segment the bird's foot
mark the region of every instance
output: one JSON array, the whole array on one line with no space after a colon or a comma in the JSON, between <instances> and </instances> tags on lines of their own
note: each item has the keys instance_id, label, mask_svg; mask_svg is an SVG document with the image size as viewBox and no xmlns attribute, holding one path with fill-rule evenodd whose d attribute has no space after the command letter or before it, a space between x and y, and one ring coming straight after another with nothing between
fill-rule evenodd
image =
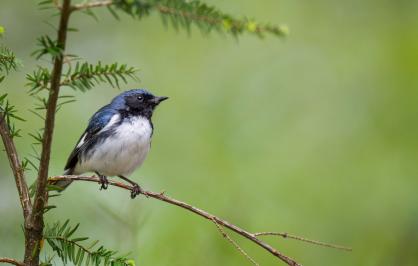
<instances>
[{"instance_id":1,"label":"bird's foot","mask_svg":"<svg viewBox=\"0 0 418 266\"><path fill-rule=\"evenodd\" d=\"M104 189L105 191L108 187L109 182L106 176L100 175L99 174L100 184L101 185L100 190Z\"/></svg>"},{"instance_id":2,"label":"bird's foot","mask_svg":"<svg viewBox=\"0 0 418 266\"><path fill-rule=\"evenodd\" d=\"M142 195L144 191L143 190L138 184L134 183L131 190L131 198L133 199L138 195L142 193Z\"/></svg>"}]
</instances>

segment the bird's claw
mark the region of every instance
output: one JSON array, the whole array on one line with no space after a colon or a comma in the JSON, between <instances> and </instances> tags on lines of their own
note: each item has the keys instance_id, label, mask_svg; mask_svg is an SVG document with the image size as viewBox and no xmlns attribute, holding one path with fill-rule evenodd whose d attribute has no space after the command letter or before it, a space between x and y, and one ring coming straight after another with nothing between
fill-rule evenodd
<instances>
[{"instance_id":1,"label":"bird's claw","mask_svg":"<svg viewBox=\"0 0 418 266\"><path fill-rule=\"evenodd\" d=\"M143 189L137 184L135 184L132 186L131 193L131 198L133 199L138 195L142 193L143 193Z\"/></svg>"},{"instance_id":2,"label":"bird's claw","mask_svg":"<svg viewBox=\"0 0 418 266\"><path fill-rule=\"evenodd\" d=\"M105 191L108 187L109 182L106 176L101 175L99 176L100 182L100 186L101 184L100 190L104 189Z\"/></svg>"}]
</instances>

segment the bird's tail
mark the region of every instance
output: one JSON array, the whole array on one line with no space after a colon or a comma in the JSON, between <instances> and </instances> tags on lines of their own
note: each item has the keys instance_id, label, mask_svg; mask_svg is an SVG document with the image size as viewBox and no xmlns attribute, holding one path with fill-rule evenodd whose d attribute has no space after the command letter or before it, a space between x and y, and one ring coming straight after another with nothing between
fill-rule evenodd
<instances>
[{"instance_id":1,"label":"bird's tail","mask_svg":"<svg viewBox=\"0 0 418 266\"><path fill-rule=\"evenodd\" d=\"M53 185L61 188L61 191L68 187L73 181L71 180L59 180L52 183ZM63 174L64 175L72 175L73 173L73 169L66 169Z\"/></svg>"}]
</instances>

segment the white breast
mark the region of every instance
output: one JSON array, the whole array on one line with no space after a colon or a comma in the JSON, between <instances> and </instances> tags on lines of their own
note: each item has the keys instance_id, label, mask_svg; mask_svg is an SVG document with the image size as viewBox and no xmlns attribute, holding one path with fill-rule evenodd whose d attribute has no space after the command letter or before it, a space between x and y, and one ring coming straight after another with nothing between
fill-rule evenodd
<instances>
[{"instance_id":1,"label":"white breast","mask_svg":"<svg viewBox=\"0 0 418 266\"><path fill-rule=\"evenodd\" d=\"M95 150L88 158L88 159L78 164L75 170L76 174L80 174L84 172L98 172L103 175L110 176L116 176L121 175L127 177L138 167L143 163L149 151L151 142L152 128L149 120L143 117L134 117L129 119L125 119L116 129L113 135L109 137L103 143L99 144ZM111 119L114 123L121 118L117 117Z\"/></svg>"}]
</instances>

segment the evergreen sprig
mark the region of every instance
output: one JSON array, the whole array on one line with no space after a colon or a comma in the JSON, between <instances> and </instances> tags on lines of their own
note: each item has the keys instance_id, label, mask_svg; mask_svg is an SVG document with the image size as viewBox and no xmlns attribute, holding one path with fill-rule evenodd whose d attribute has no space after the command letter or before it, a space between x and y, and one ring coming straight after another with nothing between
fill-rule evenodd
<instances>
[{"instance_id":1,"label":"evergreen sprig","mask_svg":"<svg viewBox=\"0 0 418 266\"><path fill-rule=\"evenodd\" d=\"M4 46L0 46L0 83L4 80L5 76L9 74L9 72L13 70L17 70L17 69L20 64L19 60L16 57L12 50Z\"/></svg>"},{"instance_id":2,"label":"evergreen sprig","mask_svg":"<svg viewBox=\"0 0 418 266\"><path fill-rule=\"evenodd\" d=\"M127 255L118 255L118 252L110 250L102 246L98 246L98 241L94 241L89 244L85 244L89 237L73 237L74 233L78 230L79 224L72 226L69 225L69 220L66 220L62 225L58 222L51 226L47 225L44 234L44 238L48 244L55 252L65 265L69 262L71 262L75 265L93 265L97 266L101 265L108 266L106 265L117 266L134 266L135 262L131 259L127 258Z\"/></svg>"},{"instance_id":3,"label":"evergreen sprig","mask_svg":"<svg viewBox=\"0 0 418 266\"><path fill-rule=\"evenodd\" d=\"M59 46L56 40L52 40L49 36L45 35L40 37L37 40L37 44L39 47L39 49L35 50L31 55L35 56L36 59L39 59L45 55L49 54L52 58L54 58L62 55L62 47Z\"/></svg>"},{"instance_id":4,"label":"evergreen sprig","mask_svg":"<svg viewBox=\"0 0 418 266\"><path fill-rule=\"evenodd\" d=\"M15 106L10 104L9 100L7 98L8 94L2 94L0 97L0 119L5 119L6 123L8 126L10 134L12 138L16 137L20 137L20 131L22 130L16 128L14 121L17 120L24 121L24 119L17 115L17 110ZM4 46L0 46L0 84L13 69L15 72L21 63L16 57L12 50ZM5 28L1 27L0 32L3 33Z\"/></svg>"},{"instance_id":5,"label":"evergreen sprig","mask_svg":"<svg viewBox=\"0 0 418 266\"><path fill-rule=\"evenodd\" d=\"M75 68L69 68L67 72L64 76L61 86L66 86L83 91L88 90L92 88L96 85L102 83L107 83L114 87L119 88L121 81L127 84L127 78L130 78L134 80L138 80L137 73L137 69L133 67L130 67L125 64L114 63L109 65L103 65L100 61L95 65L91 64L87 62L81 63L77 62Z\"/></svg>"},{"instance_id":6,"label":"evergreen sprig","mask_svg":"<svg viewBox=\"0 0 418 266\"><path fill-rule=\"evenodd\" d=\"M38 66L36 70L31 74L26 74L26 78L29 82L25 85L29 87L29 92L31 96L32 96L40 92L40 91L48 89L49 84L51 76L49 69L48 69L44 67Z\"/></svg>"},{"instance_id":7,"label":"evergreen sprig","mask_svg":"<svg viewBox=\"0 0 418 266\"><path fill-rule=\"evenodd\" d=\"M214 30L221 32L225 32L237 36L246 32L248 33L255 34L259 37L263 37L267 34L272 34L278 36L283 36L287 34L288 30L286 26L280 26L260 23L246 17L239 19L225 13L214 7L201 2L197 0L192 1L182 0L113 0L112 5L118 9L136 18L141 18L148 15L153 11L157 11L161 16L164 25L170 24L177 30L181 28L190 31L191 25L196 25L203 33L209 33ZM109 9L113 15L117 17L117 15L110 5Z\"/></svg>"},{"instance_id":8,"label":"evergreen sprig","mask_svg":"<svg viewBox=\"0 0 418 266\"><path fill-rule=\"evenodd\" d=\"M122 82L126 84L128 82L128 78L135 80L139 79L137 75L138 70L125 64L114 63L106 65L99 62L95 65L87 62L81 63L77 62L74 68L69 67L66 73L62 75L61 86L67 86L77 90L84 91L92 89L96 85L103 83L107 83L116 88L120 88L120 83ZM30 95L37 95L40 91L49 89L51 76L49 69L40 66L31 74L27 74L26 78L28 81L27 85L29 88Z\"/></svg>"},{"instance_id":9,"label":"evergreen sprig","mask_svg":"<svg viewBox=\"0 0 418 266\"><path fill-rule=\"evenodd\" d=\"M11 105L7 98L8 94L2 94L4 95L0 95L0 119L5 119L7 126L8 124L10 134L12 138L16 137L20 137L20 129L16 128L14 123L13 120L16 120L25 121L24 119L17 115L17 110L15 106Z\"/></svg>"}]
</instances>

